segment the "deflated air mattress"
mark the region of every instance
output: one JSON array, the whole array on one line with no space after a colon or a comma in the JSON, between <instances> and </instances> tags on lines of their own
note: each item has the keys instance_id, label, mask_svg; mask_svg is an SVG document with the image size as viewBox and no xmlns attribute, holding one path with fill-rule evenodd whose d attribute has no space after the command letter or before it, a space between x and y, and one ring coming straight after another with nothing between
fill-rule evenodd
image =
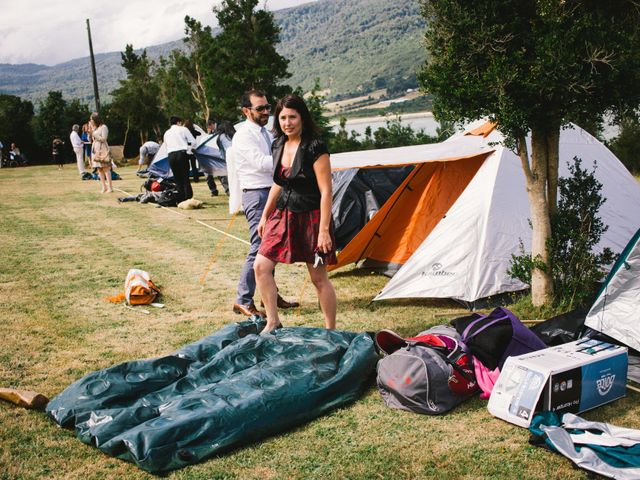
<instances>
[{"instance_id":1,"label":"deflated air mattress","mask_svg":"<svg viewBox=\"0 0 640 480\"><path fill-rule=\"evenodd\" d=\"M226 326L217 332L162 358L128 362L89 374L71 385L48 404L47 413L62 427L75 428L78 438L110 455L134 463L144 470L155 473L184 467L232 447L289 429L358 398L377 361L372 339L368 334L297 327L278 330L273 334L262 336L256 334L265 324L249 320Z\"/></svg>"}]
</instances>

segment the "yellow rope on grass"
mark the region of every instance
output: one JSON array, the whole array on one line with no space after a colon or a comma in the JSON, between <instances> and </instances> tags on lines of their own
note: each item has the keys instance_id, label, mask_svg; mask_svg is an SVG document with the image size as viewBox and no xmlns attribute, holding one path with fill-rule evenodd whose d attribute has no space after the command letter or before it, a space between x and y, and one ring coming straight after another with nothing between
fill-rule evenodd
<instances>
[{"instance_id":1,"label":"yellow rope on grass","mask_svg":"<svg viewBox=\"0 0 640 480\"><path fill-rule=\"evenodd\" d=\"M221 237L216 246L212 255L209 260L208 264L203 273L201 277L199 282L202 287L204 287L205 280L212 268L216 260L219 251L225 239L225 236ZM229 231L233 224L239 212L235 212L231 218L225 230L225 234Z\"/></svg>"}]
</instances>

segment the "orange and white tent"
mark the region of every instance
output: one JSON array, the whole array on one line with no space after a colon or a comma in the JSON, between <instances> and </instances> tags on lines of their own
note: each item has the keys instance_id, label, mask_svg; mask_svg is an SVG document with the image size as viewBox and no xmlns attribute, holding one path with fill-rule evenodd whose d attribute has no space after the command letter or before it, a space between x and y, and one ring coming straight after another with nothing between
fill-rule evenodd
<instances>
[{"instance_id":1,"label":"orange and white tent","mask_svg":"<svg viewBox=\"0 0 640 480\"><path fill-rule=\"evenodd\" d=\"M467 302L506 292L521 290L528 287L506 274L512 254L518 254L520 241L529 249L531 234L529 223L530 213L521 164L517 155L501 145L503 136L489 124L484 125L431 147L430 155L398 158L392 163L385 163L381 153L353 152L331 156L332 168L342 168L409 163L419 163L395 192L370 221L338 255L338 263L333 269L364 260L382 267L389 272L398 271L374 300L397 298L452 298ZM640 185L615 156L599 141L577 126L562 131L560 139L560 176L568 176L567 162L576 157L582 158L582 166L590 171L597 162L596 176L603 185L602 194L607 200L601 208L600 216L609 227L597 248L609 247L614 251L621 251L640 224Z\"/></svg>"}]
</instances>

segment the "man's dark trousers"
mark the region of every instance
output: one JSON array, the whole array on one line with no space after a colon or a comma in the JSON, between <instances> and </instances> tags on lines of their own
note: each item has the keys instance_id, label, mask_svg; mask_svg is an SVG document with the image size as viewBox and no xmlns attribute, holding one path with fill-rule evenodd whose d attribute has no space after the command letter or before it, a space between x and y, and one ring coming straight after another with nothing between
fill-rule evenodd
<instances>
[{"instance_id":1,"label":"man's dark trousers","mask_svg":"<svg viewBox=\"0 0 640 480\"><path fill-rule=\"evenodd\" d=\"M171 152L168 154L169 164L172 171L178 192L178 203L182 201L193 197L193 193L189 178L189 161L185 150L181 150L179 151Z\"/></svg>"}]
</instances>

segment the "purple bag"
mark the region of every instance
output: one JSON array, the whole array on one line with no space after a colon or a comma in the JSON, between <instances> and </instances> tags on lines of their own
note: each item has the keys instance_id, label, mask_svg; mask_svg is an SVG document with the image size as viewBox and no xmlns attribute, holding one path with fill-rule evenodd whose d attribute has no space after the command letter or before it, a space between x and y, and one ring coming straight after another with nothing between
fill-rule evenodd
<instances>
[{"instance_id":1,"label":"purple bag","mask_svg":"<svg viewBox=\"0 0 640 480\"><path fill-rule=\"evenodd\" d=\"M472 354L484 365L490 370L497 368L502 368L507 358L547 348L543 341L520 321L510 310L498 306L489 315L475 314L457 319L451 322L459 333Z\"/></svg>"}]
</instances>

